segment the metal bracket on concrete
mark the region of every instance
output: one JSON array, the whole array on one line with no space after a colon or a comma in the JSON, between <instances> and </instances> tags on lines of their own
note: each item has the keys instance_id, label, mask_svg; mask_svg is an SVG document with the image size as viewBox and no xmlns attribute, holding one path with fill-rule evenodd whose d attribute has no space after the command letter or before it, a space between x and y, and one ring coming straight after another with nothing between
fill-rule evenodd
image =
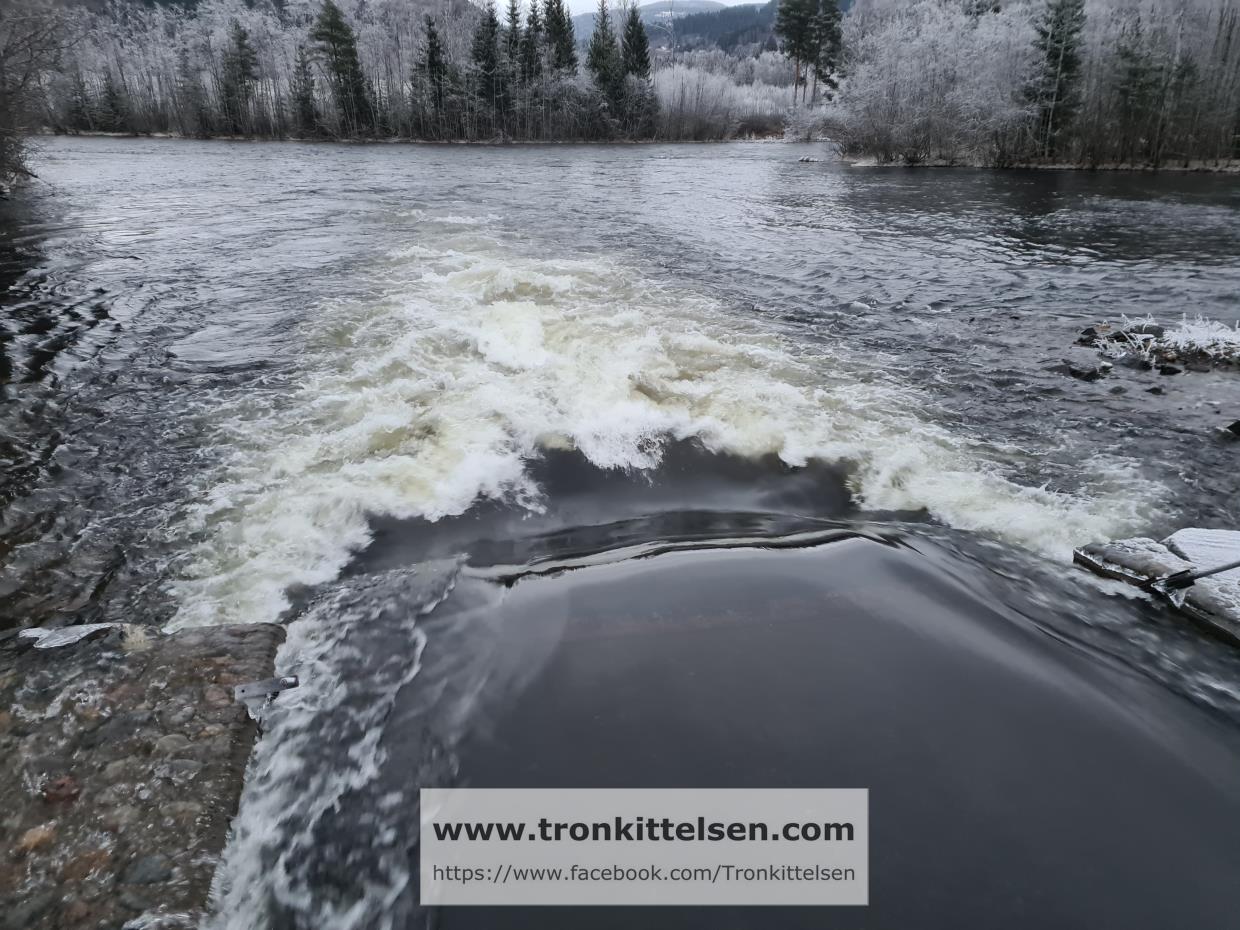
<instances>
[{"instance_id":1,"label":"metal bracket on concrete","mask_svg":"<svg viewBox=\"0 0 1240 930\"><path fill-rule=\"evenodd\" d=\"M299 686L299 680L297 676L288 676L284 677L273 678L237 685L234 689L234 701L243 702L273 697L279 693Z\"/></svg>"}]
</instances>

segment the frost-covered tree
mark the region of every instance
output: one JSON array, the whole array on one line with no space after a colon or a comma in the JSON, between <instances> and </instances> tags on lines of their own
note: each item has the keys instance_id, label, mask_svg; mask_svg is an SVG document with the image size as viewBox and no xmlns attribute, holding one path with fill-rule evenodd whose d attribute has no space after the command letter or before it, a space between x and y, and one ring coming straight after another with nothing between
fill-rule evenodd
<instances>
[{"instance_id":1,"label":"frost-covered tree","mask_svg":"<svg viewBox=\"0 0 1240 930\"><path fill-rule=\"evenodd\" d=\"M576 42L571 18L562 0L545 0L544 15L544 22L552 67L559 72L576 73L577 63Z\"/></svg>"},{"instance_id":2,"label":"frost-covered tree","mask_svg":"<svg viewBox=\"0 0 1240 930\"><path fill-rule=\"evenodd\" d=\"M599 0L598 6L594 21L594 29L587 49L586 64L594 80L596 86L604 96L614 103L620 98L624 73L624 67L620 49L612 23L607 0Z\"/></svg>"},{"instance_id":3,"label":"frost-covered tree","mask_svg":"<svg viewBox=\"0 0 1240 930\"><path fill-rule=\"evenodd\" d=\"M435 114L441 113L445 107L445 91L447 80L447 64L444 49L433 17L427 14L424 20L425 45L420 67L430 91L430 105Z\"/></svg>"},{"instance_id":4,"label":"frost-covered tree","mask_svg":"<svg viewBox=\"0 0 1240 930\"><path fill-rule=\"evenodd\" d=\"M335 0L326 0L309 34L325 61L325 66L339 115L342 132L347 135L355 136L374 129L373 113L359 59L356 35Z\"/></svg>"},{"instance_id":5,"label":"frost-covered tree","mask_svg":"<svg viewBox=\"0 0 1240 930\"><path fill-rule=\"evenodd\" d=\"M500 49L500 37L501 29L493 0L488 0L474 33L471 54L479 92L482 100L493 116L502 117L504 107L505 83L504 69Z\"/></svg>"},{"instance_id":6,"label":"frost-covered tree","mask_svg":"<svg viewBox=\"0 0 1240 930\"><path fill-rule=\"evenodd\" d=\"M520 50L522 34L521 23L521 13L519 0L508 0L504 33L504 45L506 58L511 68L515 73L520 57Z\"/></svg>"},{"instance_id":7,"label":"frost-covered tree","mask_svg":"<svg viewBox=\"0 0 1240 930\"><path fill-rule=\"evenodd\" d=\"M816 101L819 82L825 85L829 97L838 86L837 77L840 61L842 35L841 28L841 16L836 0L818 0L812 23L811 65L814 78L812 98Z\"/></svg>"},{"instance_id":8,"label":"frost-covered tree","mask_svg":"<svg viewBox=\"0 0 1240 930\"><path fill-rule=\"evenodd\" d=\"M99 123L102 129L109 132L119 132L125 130L129 108L126 94L122 81L109 70L104 75L99 111Z\"/></svg>"},{"instance_id":9,"label":"frost-covered tree","mask_svg":"<svg viewBox=\"0 0 1240 930\"><path fill-rule=\"evenodd\" d=\"M237 134L249 132L251 128L249 111L253 86L257 78L257 56L250 42L248 33L235 18L230 25L228 47L224 54L220 88L221 100L228 131Z\"/></svg>"},{"instance_id":10,"label":"frost-covered tree","mask_svg":"<svg viewBox=\"0 0 1240 930\"><path fill-rule=\"evenodd\" d=\"M1041 56L1041 64L1034 89L1034 95L1038 108L1037 140L1040 153L1045 158L1053 157L1059 149L1062 137L1074 118L1080 102L1078 81L1081 64L1081 35L1085 25L1085 0L1049 0L1045 12L1038 23L1036 46Z\"/></svg>"},{"instance_id":11,"label":"frost-covered tree","mask_svg":"<svg viewBox=\"0 0 1240 930\"><path fill-rule=\"evenodd\" d=\"M648 36L636 6L629 6L625 18L620 51L622 76L620 107L627 135L645 138L653 133L658 110L658 102L650 80L651 66Z\"/></svg>"},{"instance_id":12,"label":"frost-covered tree","mask_svg":"<svg viewBox=\"0 0 1240 930\"><path fill-rule=\"evenodd\" d=\"M637 7L633 5L628 8L622 40L623 71L627 74L646 81L650 75L650 60L648 36Z\"/></svg>"},{"instance_id":13,"label":"frost-covered tree","mask_svg":"<svg viewBox=\"0 0 1240 930\"><path fill-rule=\"evenodd\" d=\"M815 47L815 31L818 8L818 0L779 0L775 29L776 34L781 38L785 52L794 62L793 101L802 82L803 67L813 60Z\"/></svg>"},{"instance_id":14,"label":"frost-covered tree","mask_svg":"<svg viewBox=\"0 0 1240 930\"><path fill-rule=\"evenodd\" d=\"M73 42L64 17L59 10L38 0L12 0L0 7L0 188L7 186L16 178L29 175L25 157L25 134L37 125L39 107L42 102L41 79L46 71L57 68ZM77 106L84 107L87 102L78 99ZM80 69L73 72L80 79Z\"/></svg>"},{"instance_id":15,"label":"frost-covered tree","mask_svg":"<svg viewBox=\"0 0 1240 930\"><path fill-rule=\"evenodd\" d=\"M527 83L535 81L542 74L544 30L537 0L532 0L527 19L527 24L521 39L520 58L522 80Z\"/></svg>"},{"instance_id":16,"label":"frost-covered tree","mask_svg":"<svg viewBox=\"0 0 1240 930\"><path fill-rule=\"evenodd\" d=\"M309 53L304 45L298 45L297 48L290 88L295 128L298 135L306 139L317 134L319 130L319 115L316 100L316 84Z\"/></svg>"},{"instance_id":17,"label":"frost-covered tree","mask_svg":"<svg viewBox=\"0 0 1240 930\"><path fill-rule=\"evenodd\" d=\"M962 4L928 0L918 0L910 5L876 12L871 6L845 21L845 43L850 49L849 73L831 113L832 130L847 150L872 155L883 161L992 163L1014 161L1027 135L1033 109L1026 92L1036 67L1033 26L1027 15L1016 7L974 18Z\"/></svg>"}]
</instances>

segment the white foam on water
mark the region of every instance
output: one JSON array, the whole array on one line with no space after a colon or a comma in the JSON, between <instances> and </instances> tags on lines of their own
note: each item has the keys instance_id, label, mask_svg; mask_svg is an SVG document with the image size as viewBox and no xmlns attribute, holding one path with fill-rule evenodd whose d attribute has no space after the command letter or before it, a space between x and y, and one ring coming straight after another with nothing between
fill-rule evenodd
<instances>
[{"instance_id":1,"label":"white foam on water","mask_svg":"<svg viewBox=\"0 0 1240 930\"><path fill-rule=\"evenodd\" d=\"M384 298L333 302L316 308L306 327L302 382L292 395L214 414L217 442L231 450L221 466L207 475L197 504L176 529L188 541L189 553L172 588L180 606L171 626L272 620L286 608L289 588L331 581L370 538L367 515L435 519L462 513L481 498L505 499L536 510L543 500L526 467L545 447L575 447L600 469L656 468L668 440L693 438L710 450L752 457L772 453L794 467L815 458L849 465L853 491L862 507L926 511L948 525L985 533L1051 556L1065 557L1073 545L1130 531L1148 518L1161 493L1121 462L1100 464L1073 493L1022 484L1013 478L1033 455L995 446L936 424L925 397L899 381L881 361L850 358L846 347L795 345L760 320L617 261L590 255L542 255L495 230L489 216L472 225L454 216L420 224L418 238L393 253L380 275Z\"/></svg>"}]
</instances>

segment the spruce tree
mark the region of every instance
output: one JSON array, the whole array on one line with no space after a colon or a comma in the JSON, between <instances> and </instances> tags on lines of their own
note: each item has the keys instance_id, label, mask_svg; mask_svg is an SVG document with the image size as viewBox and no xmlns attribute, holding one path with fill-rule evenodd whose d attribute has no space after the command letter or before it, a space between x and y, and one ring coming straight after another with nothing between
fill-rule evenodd
<instances>
[{"instance_id":1,"label":"spruce tree","mask_svg":"<svg viewBox=\"0 0 1240 930\"><path fill-rule=\"evenodd\" d=\"M474 34L471 50L471 56L478 78L477 85L479 94L492 110L498 112L502 110L503 82L500 46L500 26L494 0L488 0Z\"/></svg>"},{"instance_id":2,"label":"spruce tree","mask_svg":"<svg viewBox=\"0 0 1240 930\"><path fill-rule=\"evenodd\" d=\"M230 24L229 45L223 56L221 87L221 99L227 131L234 134L239 134L247 130L249 122L249 110L253 84L257 79L257 55L249 40L248 33L235 17Z\"/></svg>"},{"instance_id":3,"label":"spruce tree","mask_svg":"<svg viewBox=\"0 0 1240 930\"><path fill-rule=\"evenodd\" d=\"M1041 57L1040 73L1033 93L1038 110L1037 136L1039 153L1044 158L1051 158L1059 151L1063 136L1070 126L1079 104L1080 44L1085 21L1084 0L1050 0L1043 16L1036 26L1037 35L1035 45Z\"/></svg>"},{"instance_id":4,"label":"spruce tree","mask_svg":"<svg viewBox=\"0 0 1240 930\"><path fill-rule=\"evenodd\" d=\"M206 91L201 80L198 69L192 61L188 48L182 47L178 54L177 81L177 112L182 131L185 135L204 137L210 135L212 116L208 104Z\"/></svg>"},{"instance_id":5,"label":"spruce tree","mask_svg":"<svg viewBox=\"0 0 1240 930\"><path fill-rule=\"evenodd\" d=\"M543 24L540 14L537 0L532 0L525 30L522 37L520 53L522 79L528 83L537 79L542 71Z\"/></svg>"},{"instance_id":6,"label":"spruce tree","mask_svg":"<svg viewBox=\"0 0 1240 930\"><path fill-rule=\"evenodd\" d=\"M295 130L300 137L310 137L317 134L319 121L315 96L315 82L309 54L303 45L298 44L291 83L291 93Z\"/></svg>"},{"instance_id":7,"label":"spruce tree","mask_svg":"<svg viewBox=\"0 0 1240 930\"><path fill-rule=\"evenodd\" d=\"M1117 79L1119 103L1118 112L1118 160L1122 163L1133 161L1146 149L1151 141L1151 131L1155 110L1155 101L1160 80L1157 67L1148 49L1139 15L1131 26L1123 31L1116 52Z\"/></svg>"},{"instance_id":8,"label":"spruce tree","mask_svg":"<svg viewBox=\"0 0 1240 930\"><path fill-rule=\"evenodd\" d=\"M622 56L624 73L643 80L648 80L650 76L650 62L648 37L637 8L635 5L629 7L622 40Z\"/></svg>"},{"instance_id":9,"label":"spruce tree","mask_svg":"<svg viewBox=\"0 0 1240 930\"><path fill-rule=\"evenodd\" d=\"M424 18L425 48L421 67L425 75L430 92L432 109L438 114L442 114L445 104L445 89L447 74L447 66L445 54L434 20L428 13Z\"/></svg>"},{"instance_id":10,"label":"spruce tree","mask_svg":"<svg viewBox=\"0 0 1240 930\"><path fill-rule=\"evenodd\" d=\"M79 69L73 73L67 115L68 128L75 131L89 131L94 129L94 121L90 96L84 77Z\"/></svg>"},{"instance_id":11,"label":"spruce tree","mask_svg":"<svg viewBox=\"0 0 1240 930\"><path fill-rule=\"evenodd\" d=\"M819 0L812 24L812 53L811 64L814 74L814 99L817 95L817 86L820 81L826 86L828 100L838 85L835 75L838 71L842 37L840 12L836 0Z\"/></svg>"},{"instance_id":12,"label":"spruce tree","mask_svg":"<svg viewBox=\"0 0 1240 930\"><path fill-rule=\"evenodd\" d=\"M607 0L599 0L598 10L595 16L594 28L587 51L586 64L594 79L596 86L609 100L615 101L619 98L623 77L623 65L619 47L611 21Z\"/></svg>"},{"instance_id":13,"label":"spruce tree","mask_svg":"<svg viewBox=\"0 0 1240 930\"><path fill-rule=\"evenodd\" d=\"M562 0L545 0L544 18L551 65L557 71L576 73L578 63L573 23Z\"/></svg>"},{"instance_id":14,"label":"spruce tree","mask_svg":"<svg viewBox=\"0 0 1240 930\"><path fill-rule=\"evenodd\" d=\"M818 13L818 0L780 0L776 16L775 33L782 39L785 54L794 60L794 73L793 96L795 102L798 89L801 85L803 68L813 60L815 23Z\"/></svg>"},{"instance_id":15,"label":"spruce tree","mask_svg":"<svg viewBox=\"0 0 1240 930\"><path fill-rule=\"evenodd\" d=\"M127 128L128 118L128 108L126 104L124 92L110 70L105 72L100 111L100 125L105 131L118 132Z\"/></svg>"},{"instance_id":16,"label":"spruce tree","mask_svg":"<svg viewBox=\"0 0 1240 930\"><path fill-rule=\"evenodd\" d=\"M520 55L521 33L519 0L508 0L504 36L506 57L512 72L517 73Z\"/></svg>"},{"instance_id":17,"label":"spruce tree","mask_svg":"<svg viewBox=\"0 0 1240 930\"><path fill-rule=\"evenodd\" d=\"M374 119L358 54L355 34L338 6L331 0L324 0L324 4L310 32L310 36L326 59L328 73L331 80L333 93L345 133L349 135L359 135L363 129L373 129Z\"/></svg>"}]
</instances>

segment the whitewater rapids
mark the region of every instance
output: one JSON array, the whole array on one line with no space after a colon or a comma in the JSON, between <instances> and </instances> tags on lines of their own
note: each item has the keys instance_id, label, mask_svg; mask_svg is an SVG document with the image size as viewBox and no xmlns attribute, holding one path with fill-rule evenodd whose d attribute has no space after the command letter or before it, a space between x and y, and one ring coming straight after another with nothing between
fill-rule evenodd
<instances>
[{"instance_id":1,"label":"whitewater rapids","mask_svg":"<svg viewBox=\"0 0 1240 930\"><path fill-rule=\"evenodd\" d=\"M853 500L862 510L923 511L954 528L976 531L1053 558L1065 558L1073 545L1130 531L1156 512L1161 492L1123 459L1083 460L1084 480L1071 491L1021 484L1016 474L1033 453L937 425L928 398L899 378L897 358L851 358L842 346L796 344L759 315L743 315L713 296L670 284L617 256L540 253L492 216L418 210L418 238L373 270L376 294L323 302L301 327L300 381L289 395L262 394L212 413L213 441L230 451L198 479L194 503L171 529L188 551L171 586L179 607L169 627L275 620L289 605L289 591L330 582L370 542L372 516L436 520L465 512L480 499L502 500L538 512L546 498L527 467L547 448L574 448L599 469L656 470L667 442L691 439L709 451L751 457L774 454L791 467L818 460L845 466Z\"/></svg>"}]
</instances>

